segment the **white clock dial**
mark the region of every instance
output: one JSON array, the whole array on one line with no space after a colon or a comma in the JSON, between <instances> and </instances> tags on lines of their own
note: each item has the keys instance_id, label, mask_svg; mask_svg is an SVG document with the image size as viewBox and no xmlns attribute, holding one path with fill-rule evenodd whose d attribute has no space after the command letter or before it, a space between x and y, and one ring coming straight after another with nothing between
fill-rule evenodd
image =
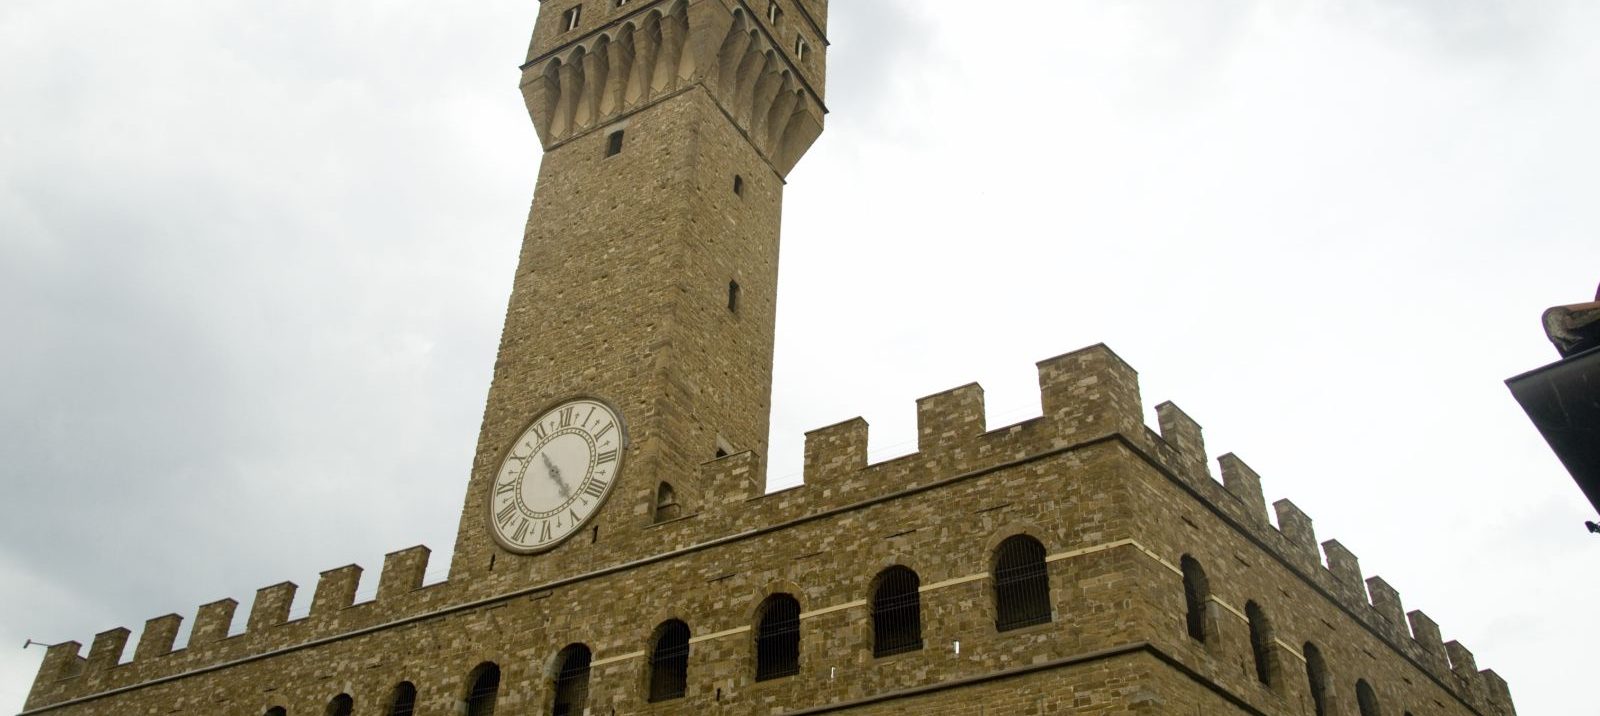
<instances>
[{"instance_id":1,"label":"white clock dial","mask_svg":"<svg viewBox=\"0 0 1600 716\"><path fill-rule=\"evenodd\" d=\"M493 536L505 547L515 552L530 553L551 549L584 525L596 513L616 482L627 445L626 434L620 416L603 401L579 397L562 403L542 414L513 444L494 477L490 492L488 519Z\"/></svg>"}]
</instances>

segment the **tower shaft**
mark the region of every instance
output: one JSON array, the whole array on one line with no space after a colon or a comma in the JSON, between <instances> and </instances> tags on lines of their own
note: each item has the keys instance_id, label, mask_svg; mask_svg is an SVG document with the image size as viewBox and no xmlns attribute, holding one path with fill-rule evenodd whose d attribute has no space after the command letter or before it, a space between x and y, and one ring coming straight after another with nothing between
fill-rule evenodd
<instances>
[{"instance_id":1,"label":"tower shaft","mask_svg":"<svg viewBox=\"0 0 1600 716\"><path fill-rule=\"evenodd\" d=\"M699 465L729 452L765 454L769 418L783 178L821 131L823 106L803 74L807 61L820 72L823 40L791 40L809 59L796 61L781 43L785 14L775 28L745 6L709 0L623 4L610 0L559 7L544 3L522 89L545 152L521 251L457 539L451 576L522 573L520 558L505 554L489 535L487 501L496 470L529 422L557 402L577 395L605 400L623 415L630 443L615 492L593 521L593 531L552 551L554 559L596 559L592 545L615 544L649 525L662 482L689 511L700 501Z\"/></svg>"}]
</instances>

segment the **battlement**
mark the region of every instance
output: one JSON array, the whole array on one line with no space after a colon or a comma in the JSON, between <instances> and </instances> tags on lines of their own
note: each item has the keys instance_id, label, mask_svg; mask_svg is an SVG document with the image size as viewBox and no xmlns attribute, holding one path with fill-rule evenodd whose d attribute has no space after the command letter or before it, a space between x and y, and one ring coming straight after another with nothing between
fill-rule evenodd
<instances>
[{"instance_id":1,"label":"battlement","mask_svg":"<svg viewBox=\"0 0 1600 716\"><path fill-rule=\"evenodd\" d=\"M780 176L786 175L821 134L825 112L821 85L826 42L814 13L795 5L794 21L778 23L741 5L673 0L639 8L594 2L580 8L580 15L599 19L570 30L560 16L541 17L522 76L522 93L541 142L547 151L599 127L623 127L625 116L692 87L703 86Z\"/></svg>"},{"instance_id":2,"label":"battlement","mask_svg":"<svg viewBox=\"0 0 1600 716\"><path fill-rule=\"evenodd\" d=\"M1042 415L991 431L985 424L984 390L977 384L964 385L916 400L918 451L874 464L867 457L869 425L858 417L806 433L803 486L768 494L761 483L760 456L746 451L709 462L700 468L701 496L683 517L652 526L643 552L607 554L607 564L558 563L549 572L565 583L625 569L883 501L897 499L998 471L1057 459L1089 461L1110 453L1136 456L1188 494L1417 669L1484 715L1514 715L1508 687L1494 671L1480 671L1471 652L1457 641L1443 642L1438 625L1421 611L1405 611L1399 592L1384 578L1364 576L1357 556L1337 540L1318 541L1311 518L1288 499L1273 503L1276 525L1269 518L1261 477L1234 453L1216 459L1222 481L1213 479L1200 425L1172 402L1155 407L1159 432L1146 427L1136 372L1106 346L1098 345L1038 362ZM148 620L130 662L120 663L131 633L122 627L96 635L85 658L78 641L49 648L28 704L30 708L264 656L511 597L482 597L450 582L422 586L431 553L424 546L388 554L372 601L357 601L363 568L351 564L321 573L307 617L289 618L297 587L287 581L258 590L242 633L228 635L238 604L229 598L199 607L186 648L173 648L183 618L171 614ZM511 591L526 595L539 584L517 584Z\"/></svg>"},{"instance_id":3,"label":"battlement","mask_svg":"<svg viewBox=\"0 0 1600 716\"><path fill-rule=\"evenodd\" d=\"M132 632L124 627L108 630L95 635L86 658L80 655L82 644L72 640L48 648L26 707L31 708L260 657L285 649L385 624L400 616L425 612L444 603L432 600L423 584L430 550L420 546L387 554L375 599L356 603L362 568L356 564L322 572L307 616L291 619L291 608L299 587L292 582L282 582L257 590L242 633L230 634L239 603L230 597L198 606L186 646L176 647L184 617L173 613L146 621L131 660L121 660Z\"/></svg>"}]
</instances>

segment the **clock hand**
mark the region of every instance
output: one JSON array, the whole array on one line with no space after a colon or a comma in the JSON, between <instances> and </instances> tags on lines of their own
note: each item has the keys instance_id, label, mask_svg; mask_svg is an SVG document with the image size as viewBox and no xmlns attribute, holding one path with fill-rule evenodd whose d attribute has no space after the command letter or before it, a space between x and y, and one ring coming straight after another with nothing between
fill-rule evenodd
<instances>
[{"instance_id":1,"label":"clock hand","mask_svg":"<svg viewBox=\"0 0 1600 716\"><path fill-rule=\"evenodd\" d=\"M547 471L547 475L556 483L558 491L564 500L570 497L570 491L565 482L562 480L560 471L547 454L541 454Z\"/></svg>"}]
</instances>

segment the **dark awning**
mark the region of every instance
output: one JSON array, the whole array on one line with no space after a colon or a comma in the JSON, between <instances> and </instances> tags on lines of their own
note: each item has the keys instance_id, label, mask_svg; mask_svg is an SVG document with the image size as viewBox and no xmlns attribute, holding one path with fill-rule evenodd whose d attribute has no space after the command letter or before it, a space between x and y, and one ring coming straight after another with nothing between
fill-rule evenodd
<instances>
[{"instance_id":1,"label":"dark awning","mask_svg":"<svg viewBox=\"0 0 1600 716\"><path fill-rule=\"evenodd\" d=\"M1600 347L1569 356L1560 361L1507 380L1511 392L1596 509L1600 512Z\"/></svg>"}]
</instances>

